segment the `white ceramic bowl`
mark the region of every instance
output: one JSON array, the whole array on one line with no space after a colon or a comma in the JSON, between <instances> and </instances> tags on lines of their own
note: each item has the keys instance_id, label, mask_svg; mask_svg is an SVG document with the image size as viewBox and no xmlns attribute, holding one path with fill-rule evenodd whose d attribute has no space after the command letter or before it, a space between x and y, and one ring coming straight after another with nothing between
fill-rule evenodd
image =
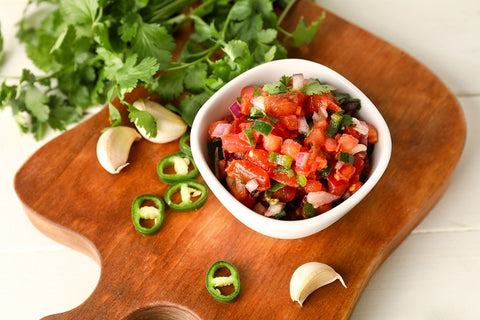
<instances>
[{"instance_id":1,"label":"white ceramic bowl","mask_svg":"<svg viewBox=\"0 0 480 320\"><path fill-rule=\"evenodd\" d=\"M385 121L372 102L355 86L341 75L327 67L314 62L300 59L284 59L262 64L240 75L231 81L214 94L202 107L196 116L192 127L190 142L194 159L203 178L211 190L229 212L248 227L267 236L283 239L295 239L309 236L326 228L341 218L363 199L372 189L385 171L391 155L391 139L389 130ZM359 112L359 117L373 124L378 130L378 140L371 158L372 169L369 177L363 186L349 198L337 206L322 214L305 220L287 221L268 218L251 210L234 198L215 176L210 168L207 149L208 131L209 124L224 117L229 114L229 106L240 94L241 89L248 85L261 85L277 81L284 75L290 76L296 73L303 73L305 78L314 78L336 87L338 92L348 93L354 98L360 98L362 107Z\"/></svg>"}]
</instances>

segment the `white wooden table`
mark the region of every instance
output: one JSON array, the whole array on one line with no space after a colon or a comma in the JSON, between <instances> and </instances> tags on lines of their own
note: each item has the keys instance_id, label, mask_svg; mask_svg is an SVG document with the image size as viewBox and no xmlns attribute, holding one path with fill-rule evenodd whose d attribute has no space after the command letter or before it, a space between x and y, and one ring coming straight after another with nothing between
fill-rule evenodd
<instances>
[{"instance_id":1,"label":"white wooden table","mask_svg":"<svg viewBox=\"0 0 480 320\"><path fill-rule=\"evenodd\" d=\"M321 6L384 39L413 56L439 76L457 97L464 111L467 124L467 139L464 151L447 192L424 220L380 267L364 292L351 318L355 320L412 319L480 319L480 89L480 0L410 0L396 1L366 0L362 1L344 0L316 0ZM32 226L20 205L13 188L13 177L20 165L36 150L57 134L52 134L39 143L30 136L21 135L8 112L0 113L0 151L0 319L36 319L71 309L82 303L93 291L100 275L100 268L90 258L50 240ZM19 75L23 67L32 67L14 36L16 30L15 23L19 20L26 1L0 0L0 19L7 59L6 64L0 67L0 75Z\"/></svg>"}]
</instances>

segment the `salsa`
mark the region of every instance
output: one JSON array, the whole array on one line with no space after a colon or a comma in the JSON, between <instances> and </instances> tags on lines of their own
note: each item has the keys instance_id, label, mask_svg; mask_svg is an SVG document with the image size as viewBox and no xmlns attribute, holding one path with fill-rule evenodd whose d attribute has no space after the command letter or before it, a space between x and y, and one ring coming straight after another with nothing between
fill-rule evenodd
<instances>
[{"instance_id":1,"label":"salsa","mask_svg":"<svg viewBox=\"0 0 480 320\"><path fill-rule=\"evenodd\" d=\"M209 125L209 154L215 174L236 199L259 214L278 219L291 220L305 219L324 213L354 194L365 183L370 171L370 162L369 157L378 139L378 133L374 126L358 117L358 111L361 107L360 100L339 92L332 86L315 79L305 79L301 73L290 76L283 76L278 82L266 84L262 87L255 85L244 87L240 94L230 107L230 115Z\"/></svg>"}]
</instances>

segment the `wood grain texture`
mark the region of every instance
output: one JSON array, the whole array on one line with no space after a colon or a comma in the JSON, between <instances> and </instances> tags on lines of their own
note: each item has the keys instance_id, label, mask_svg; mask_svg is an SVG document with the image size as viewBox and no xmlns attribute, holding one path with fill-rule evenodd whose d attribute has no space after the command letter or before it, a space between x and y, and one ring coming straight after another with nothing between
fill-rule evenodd
<instances>
[{"instance_id":1,"label":"wood grain texture","mask_svg":"<svg viewBox=\"0 0 480 320\"><path fill-rule=\"evenodd\" d=\"M391 131L393 147L391 160L386 172L372 192L356 207L338 222L318 234L299 240L279 240L260 235L244 226L226 211L212 194L203 208L195 212L175 212L167 209L163 227L157 235L146 237L136 232L131 221L130 207L133 199L144 192L162 195L167 186L160 182L156 174L156 165L163 156L178 150L178 142L156 145L144 140L134 144L129 160L131 164L118 175L110 175L97 163L95 149L100 130L108 124L108 114L106 109L45 145L22 166L15 178L15 189L32 223L41 231L55 240L89 255L101 265L100 281L92 294L82 305L68 312L47 317L51 319L150 319L156 316L172 319L343 319L348 318L367 283L377 268L425 216L442 195L463 149L466 132L463 114L456 99L437 77L411 57L386 42L328 12L327 17L313 43L299 49L289 48L290 56L309 59L333 68L359 87L376 105L384 117ZM289 280L294 270L307 261L320 261L330 265L343 276L348 288L336 282L313 293L301 307L289 299ZM212 263L221 259L228 260L237 266L241 275L242 291L237 301L228 305L215 301L204 287L205 274ZM309 1L299 1L284 25L290 30L301 15L310 22L323 10ZM130 99L145 96L146 92L137 90Z\"/></svg>"}]
</instances>

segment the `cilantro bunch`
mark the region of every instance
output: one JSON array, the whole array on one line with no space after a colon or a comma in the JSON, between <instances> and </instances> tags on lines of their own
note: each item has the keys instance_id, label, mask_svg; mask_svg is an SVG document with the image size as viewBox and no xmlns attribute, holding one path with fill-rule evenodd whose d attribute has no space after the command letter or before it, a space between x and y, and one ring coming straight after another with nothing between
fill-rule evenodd
<instances>
[{"instance_id":1,"label":"cilantro bunch","mask_svg":"<svg viewBox=\"0 0 480 320\"><path fill-rule=\"evenodd\" d=\"M79 121L89 107L104 104L117 95L122 102L125 95L139 85L145 86L152 94L157 94L165 105L181 115L190 126L198 110L209 97L226 83L243 72L259 64L288 56L283 41L292 41L297 46L311 42L324 16L307 26L302 17L292 33L279 26L297 0L201 0L30 0L19 24L17 36L25 45L27 55L43 73L39 76L26 69L14 85L3 81L0 90L0 109L10 106L16 121L23 132L31 132L37 140L43 137L47 129L65 130L68 125ZM129 105L129 118L143 127L154 137L156 131L156 121L152 116ZM187 41L178 48L175 39L178 29L190 25L193 29ZM113 127L121 122L119 111L109 103L110 120ZM179 52L178 59L173 58L173 51Z\"/></svg>"}]
</instances>

